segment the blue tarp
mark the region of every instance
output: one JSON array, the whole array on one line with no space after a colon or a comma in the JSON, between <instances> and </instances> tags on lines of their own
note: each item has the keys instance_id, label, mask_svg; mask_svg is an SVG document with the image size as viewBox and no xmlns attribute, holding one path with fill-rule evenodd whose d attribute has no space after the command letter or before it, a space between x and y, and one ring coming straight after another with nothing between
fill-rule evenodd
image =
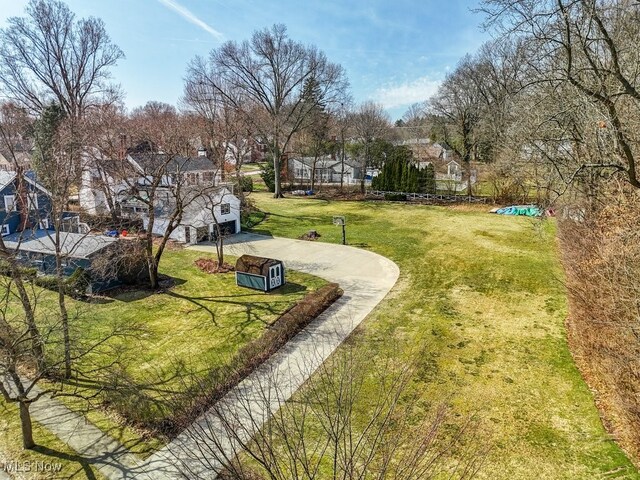
<instances>
[{"instance_id":1,"label":"blue tarp","mask_svg":"<svg viewBox=\"0 0 640 480\"><path fill-rule=\"evenodd\" d=\"M534 205L516 205L514 206L510 206L499 209L496 212L497 214L506 215L524 216L535 217L540 216L544 213L540 208Z\"/></svg>"}]
</instances>

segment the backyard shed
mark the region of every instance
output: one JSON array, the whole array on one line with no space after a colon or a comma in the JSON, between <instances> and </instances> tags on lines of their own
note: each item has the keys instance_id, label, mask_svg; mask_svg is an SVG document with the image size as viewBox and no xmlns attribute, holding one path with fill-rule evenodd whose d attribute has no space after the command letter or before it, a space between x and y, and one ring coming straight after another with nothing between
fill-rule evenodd
<instances>
[{"instance_id":1,"label":"backyard shed","mask_svg":"<svg viewBox=\"0 0 640 480\"><path fill-rule=\"evenodd\" d=\"M279 260L249 255L242 255L237 261L235 266L236 274L236 282L238 286L259 290L266 292L279 288L285 284L285 271L283 262Z\"/></svg>"}]
</instances>

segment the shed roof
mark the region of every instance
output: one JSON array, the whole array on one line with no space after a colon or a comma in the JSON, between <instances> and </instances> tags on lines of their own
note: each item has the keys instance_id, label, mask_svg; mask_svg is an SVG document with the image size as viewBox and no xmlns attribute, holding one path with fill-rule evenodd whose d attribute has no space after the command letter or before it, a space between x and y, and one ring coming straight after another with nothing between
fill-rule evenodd
<instances>
[{"instance_id":1,"label":"shed roof","mask_svg":"<svg viewBox=\"0 0 640 480\"><path fill-rule=\"evenodd\" d=\"M4 242L7 248L15 250L55 255L55 232L48 230L36 230L29 229L19 232L3 237ZM89 235L66 232L60 232L60 236L62 245L62 253L66 256L74 258L87 258L108 246L118 241L117 239L101 235Z\"/></svg>"},{"instance_id":2,"label":"shed roof","mask_svg":"<svg viewBox=\"0 0 640 480\"><path fill-rule=\"evenodd\" d=\"M240 272L249 273L257 275L267 276L269 267L278 264L283 263L279 260L265 257L261 257L245 254L238 258L236 262L235 271Z\"/></svg>"}]
</instances>

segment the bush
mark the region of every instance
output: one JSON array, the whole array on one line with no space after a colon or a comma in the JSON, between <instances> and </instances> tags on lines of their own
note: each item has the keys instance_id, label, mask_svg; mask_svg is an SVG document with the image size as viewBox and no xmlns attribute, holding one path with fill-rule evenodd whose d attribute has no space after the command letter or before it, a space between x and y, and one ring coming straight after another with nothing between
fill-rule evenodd
<instances>
[{"instance_id":1,"label":"bush","mask_svg":"<svg viewBox=\"0 0 640 480\"><path fill-rule=\"evenodd\" d=\"M631 194L617 198L608 198L608 202L596 212L585 209L580 217L562 219L559 230L570 305L570 315L567 323L569 340L576 361L588 383L597 394L596 402L603 411L605 423L626 450L640 457L640 337L638 330L638 299L640 295L640 232L637 227L640 220L640 199Z\"/></svg>"},{"instance_id":2,"label":"bush","mask_svg":"<svg viewBox=\"0 0 640 480\"><path fill-rule=\"evenodd\" d=\"M253 192L254 187L253 186L253 179L250 177L246 176L242 176L239 178L238 187L242 193L243 192L248 193Z\"/></svg>"},{"instance_id":3,"label":"bush","mask_svg":"<svg viewBox=\"0 0 640 480\"><path fill-rule=\"evenodd\" d=\"M89 285L90 281L88 273L82 268L77 268L71 275L63 279L64 291L66 295L73 296L83 295ZM58 278L54 275L44 275L42 276L35 276L33 279L34 284L43 288L53 291L58 291Z\"/></svg>"},{"instance_id":4,"label":"bush","mask_svg":"<svg viewBox=\"0 0 640 480\"><path fill-rule=\"evenodd\" d=\"M270 192L275 192L275 172L274 167L272 161L267 160L265 164L261 166L261 171L260 175L264 182Z\"/></svg>"},{"instance_id":5,"label":"bush","mask_svg":"<svg viewBox=\"0 0 640 480\"><path fill-rule=\"evenodd\" d=\"M388 201L407 201L407 196L403 194L395 193L387 193L384 195L384 199Z\"/></svg>"}]
</instances>

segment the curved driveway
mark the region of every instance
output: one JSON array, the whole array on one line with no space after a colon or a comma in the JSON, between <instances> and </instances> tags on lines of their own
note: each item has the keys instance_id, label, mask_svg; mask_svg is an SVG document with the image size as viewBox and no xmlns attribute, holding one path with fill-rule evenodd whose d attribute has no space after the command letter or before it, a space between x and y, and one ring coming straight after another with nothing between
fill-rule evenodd
<instances>
[{"instance_id":1,"label":"curved driveway","mask_svg":"<svg viewBox=\"0 0 640 480\"><path fill-rule=\"evenodd\" d=\"M238 256L246 253L279 259L285 262L285 267L315 275L339 284L344 291L344 295L280 350L224 397L219 403L227 418L233 420L235 433L243 440L249 439L279 407L285 401L289 398L348 336L386 295L397 281L400 271L394 262L375 253L347 246L270 237L242 233L227 241L225 248L227 253ZM222 424L219 410L205 414L167 446L156 453L141 465L135 478L174 479L187 477L216 478L215 470L219 465L211 451L223 450L225 456L232 457L236 448ZM215 253L215 246L199 245L190 248Z\"/></svg>"}]
</instances>

